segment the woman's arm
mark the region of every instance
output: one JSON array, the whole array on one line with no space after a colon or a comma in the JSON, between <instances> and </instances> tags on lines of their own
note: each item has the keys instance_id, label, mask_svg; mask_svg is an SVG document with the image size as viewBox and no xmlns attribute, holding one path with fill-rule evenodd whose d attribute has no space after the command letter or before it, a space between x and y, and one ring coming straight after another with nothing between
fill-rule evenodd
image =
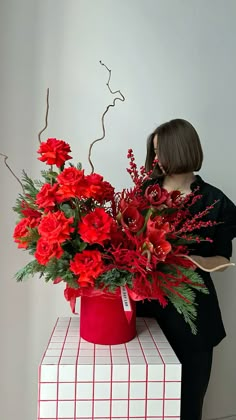
<instances>
[{"instance_id":1,"label":"woman's arm","mask_svg":"<svg viewBox=\"0 0 236 420\"><path fill-rule=\"evenodd\" d=\"M230 261L226 258L222 256L202 257L203 256L194 255L190 255L191 259L198 264L208 271L223 271L227 269L230 265L234 265L235 264L230 263ZM227 264L228 264L228 266L227 266L221 267L221 266ZM216 268L219 267L220 267L222 268Z\"/></svg>"}]
</instances>

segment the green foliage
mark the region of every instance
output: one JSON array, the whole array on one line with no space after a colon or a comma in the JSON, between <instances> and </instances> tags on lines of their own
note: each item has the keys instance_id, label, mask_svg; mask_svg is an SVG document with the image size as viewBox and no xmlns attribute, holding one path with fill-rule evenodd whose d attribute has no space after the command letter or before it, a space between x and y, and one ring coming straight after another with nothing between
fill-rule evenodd
<instances>
[{"instance_id":1,"label":"green foliage","mask_svg":"<svg viewBox=\"0 0 236 420\"><path fill-rule=\"evenodd\" d=\"M169 300L173 305L179 314L181 314L189 325L193 334L196 335L197 333L197 328L194 322L195 322L197 314L196 293L194 290L205 294L209 294L207 287L206 287L202 278L196 271L180 266L169 265L161 264L161 267L158 266L163 273L169 274L175 276L177 280L180 275L177 275L177 269L187 278L191 280L191 284L182 283L178 286L174 286L174 292L166 288L163 281L163 287ZM184 299L180 298L181 295Z\"/></svg>"},{"instance_id":2,"label":"green foliage","mask_svg":"<svg viewBox=\"0 0 236 420\"><path fill-rule=\"evenodd\" d=\"M197 272L190 269L179 266L178 268L185 276L191 280L192 284L188 286L190 287L197 290L202 293L207 294L209 294L209 291L204 282L202 278Z\"/></svg>"},{"instance_id":3,"label":"green foliage","mask_svg":"<svg viewBox=\"0 0 236 420\"><path fill-rule=\"evenodd\" d=\"M170 302L171 302L179 314L183 316L185 321L189 324L190 327L193 334L196 335L197 333L197 328L194 321L196 320L197 312L196 306L195 299L196 296L194 291L189 287L186 285L182 285L178 287L175 287L175 291L182 295L186 300L180 298L178 294L171 292L170 291L166 289L166 293Z\"/></svg>"},{"instance_id":4,"label":"green foliage","mask_svg":"<svg viewBox=\"0 0 236 420\"><path fill-rule=\"evenodd\" d=\"M36 261L38 260L34 260L30 262L25 266L18 271L15 275L15 277L18 283L19 282L28 279L29 277L33 277L36 273L41 272L39 273L44 273L46 267L41 265Z\"/></svg>"},{"instance_id":5,"label":"green foliage","mask_svg":"<svg viewBox=\"0 0 236 420\"><path fill-rule=\"evenodd\" d=\"M76 215L76 210L75 208L71 208L70 204L66 203L64 203L60 205L60 210L64 212L65 216L68 218L73 217L73 219Z\"/></svg>"},{"instance_id":6,"label":"green foliage","mask_svg":"<svg viewBox=\"0 0 236 420\"><path fill-rule=\"evenodd\" d=\"M46 282L53 281L57 278L59 277L71 287L74 288L78 288L78 283L75 277L69 268L70 266L70 256L66 251L60 259L52 258L47 265L47 269L44 275L45 276L45 280Z\"/></svg>"},{"instance_id":7,"label":"green foliage","mask_svg":"<svg viewBox=\"0 0 236 420\"><path fill-rule=\"evenodd\" d=\"M101 284L102 284L104 289L106 289L111 292L115 291L117 287L128 285L130 287L132 287L133 274L125 270L120 270L116 268L114 268L104 273L96 279L95 284L95 286L101 288Z\"/></svg>"},{"instance_id":8,"label":"green foliage","mask_svg":"<svg viewBox=\"0 0 236 420\"><path fill-rule=\"evenodd\" d=\"M39 210L35 203L36 196L39 192L39 188L36 187L35 183L32 179L28 177L27 173L23 170L22 182L24 189L24 193L20 193L13 208L14 211L20 215L20 217L23 217L22 212L22 202L23 202L27 203L28 207L29 207L35 210Z\"/></svg>"},{"instance_id":9,"label":"green foliage","mask_svg":"<svg viewBox=\"0 0 236 420\"><path fill-rule=\"evenodd\" d=\"M34 201L39 191L35 186L34 181L30 178L28 176L26 172L24 171L23 170L22 183L23 183L26 200L27 201L32 202L34 205Z\"/></svg>"},{"instance_id":10,"label":"green foliage","mask_svg":"<svg viewBox=\"0 0 236 420\"><path fill-rule=\"evenodd\" d=\"M41 173L42 176L46 182L47 183L52 184L56 182L56 179L58 175L58 173L54 171L50 170L42 170Z\"/></svg>"}]
</instances>

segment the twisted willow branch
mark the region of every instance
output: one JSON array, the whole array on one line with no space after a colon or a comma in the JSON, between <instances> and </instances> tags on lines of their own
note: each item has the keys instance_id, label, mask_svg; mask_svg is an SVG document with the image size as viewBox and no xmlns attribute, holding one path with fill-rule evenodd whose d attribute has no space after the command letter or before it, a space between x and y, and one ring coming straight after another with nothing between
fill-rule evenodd
<instances>
[{"instance_id":1,"label":"twisted willow branch","mask_svg":"<svg viewBox=\"0 0 236 420\"><path fill-rule=\"evenodd\" d=\"M94 173L94 166L92 162L91 157L92 149L95 143L104 139L106 134L106 132L104 120L106 115L111 107L115 107L117 101L125 102L125 98L124 96L120 90L112 91L111 87L110 86L111 74L111 70L101 61L100 60L100 64L106 68L109 74L108 78L108 82L106 84L108 88L110 93L113 95L119 94L121 96L119 97L114 98L113 102L106 107L106 109L102 115L101 122L102 120L102 135L101 137L94 140L90 145L88 155L88 160L90 164L91 168L91 173Z\"/></svg>"},{"instance_id":2,"label":"twisted willow branch","mask_svg":"<svg viewBox=\"0 0 236 420\"><path fill-rule=\"evenodd\" d=\"M3 156L4 158L4 162L6 166L11 173L19 183L21 186L24 193L24 187L22 183L19 178L15 174L7 162L8 156L1 153L0 152L0 156Z\"/></svg>"},{"instance_id":3,"label":"twisted willow branch","mask_svg":"<svg viewBox=\"0 0 236 420\"><path fill-rule=\"evenodd\" d=\"M41 145L41 136L43 132L47 129L48 125L48 121L49 105L49 88L47 89L46 104L46 110L45 121L45 125L43 129L38 133L38 140Z\"/></svg>"}]
</instances>

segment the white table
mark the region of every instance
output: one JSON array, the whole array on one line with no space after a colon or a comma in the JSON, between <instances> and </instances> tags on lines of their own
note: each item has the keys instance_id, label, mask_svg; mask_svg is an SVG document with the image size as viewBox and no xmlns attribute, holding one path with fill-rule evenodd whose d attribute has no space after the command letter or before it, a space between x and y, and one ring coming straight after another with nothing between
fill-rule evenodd
<instances>
[{"instance_id":1,"label":"white table","mask_svg":"<svg viewBox=\"0 0 236 420\"><path fill-rule=\"evenodd\" d=\"M181 365L167 340L154 319L142 318L137 318L137 338L125 344L108 346L91 344L80 338L79 333L79 317L58 318L39 368L38 405L38 420L111 420L115 419L142 420L180 420Z\"/></svg>"}]
</instances>

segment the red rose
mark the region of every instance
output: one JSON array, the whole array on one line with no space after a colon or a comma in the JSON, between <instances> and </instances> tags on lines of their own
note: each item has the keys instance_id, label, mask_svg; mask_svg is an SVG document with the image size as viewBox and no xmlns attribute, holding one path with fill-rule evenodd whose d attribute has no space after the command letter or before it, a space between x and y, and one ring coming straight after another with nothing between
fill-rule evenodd
<instances>
[{"instance_id":1,"label":"red rose","mask_svg":"<svg viewBox=\"0 0 236 420\"><path fill-rule=\"evenodd\" d=\"M45 184L44 184L39 192L36 196L36 204L37 204L39 208L47 209L48 210L53 209L57 203L56 194L56 192L58 188L58 184L50 185L52 184L47 183Z\"/></svg>"},{"instance_id":2,"label":"red rose","mask_svg":"<svg viewBox=\"0 0 236 420\"><path fill-rule=\"evenodd\" d=\"M55 138L49 138L46 142L42 142L39 149L38 149L37 153L41 154L41 157L37 158L41 161L44 162L49 165L53 165L55 164L58 168L62 167L67 160L71 159L71 155L70 157L68 153L72 151L71 150L69 144L62 140L59 140Z\"/></svg>"},{"instance_id":3,"label":"red rose","mask_svg":"<svg viewBox=\"0 0 236 420\"><path fill-rule=\"evenodd\" d=\"M57 180L59 184L64 186L64 185L77 187L80 182L84 179L84 170L80 170L74 167L70 167L65 169L57 176Z\"/></svg>"},{"instance_id":4,"label":"red rose","mask_svg":"<svg viewBox=\"0 0 236 420\"><path fill-rule=\"evenodd\" d=\"M18 248L28 248L28 247L30 240L29 236L30 232L29 230L31 227L31 229L37 226L38 222L38 220L34 218L27 217L20 220L20 221L16 226L14 230L13 236L14 240L18 245Z\"/></svg>"},{"instance_id":5,"label":"red rose","mask_svg":"<svg viewBox=\"0 0 236 420\"><path fill-rule=\"evenodd\" d=\"M90 187L90 185L93 186L97 186L101 184L103 180L103 176L99 175L101 174L94 173L93 174L87 175L86 178L87 181Z\"/></svg>"},{"instance_id":6,"label":"red rose","mask_svg":"<svg viewBox=\"0 0 236 420\"><path fill-rule=\"evenodd\" d=\"M72 197L80 197L84 195L86 195L87 190L88 190L84 175L84 171L78 169L74 167L70 167L65 169L58 175L57 180L60 186L57 192L58 200L60 201L64 201Z\"/></svg>"},{"instance_id":7,"label":"red rose","mask_svg":"<svg viewBox=\"0 0 236 420\"><path fill-rule=\"evenodd\" d=\"M163 188L162 188L157 184L153 185L152 185L146 188L145 192L145 196L149 203L154 206L158 206L164 203L165 203L169 196L169 195L168 191Z\"/></svg>"},{"instance_id":8,"label":"red rose","mask_svg":"<svg viewBox=\"0 0 236 420\"><path fill-rule=\"evenodd\" d=\"M79 275L78 282L81 287L94 286L94 279L98 277L102 272L103 266L101 253L96 250L84 250L84 251L75 255L74 260L71 261L70 266L71 271L75 274Z\"/></svg>"},{"instance_id":9,"label":"red rose","mask_svg":"<svg viewBox=\"0 0 236 420\"><path fill-rule=\"evenodd\" d=\"M121 222L123 226L128 227L128 229L132 232L137 232L143 227L145 219L139 212L136 207L130 206L129 205L122 213L121 218Z\"/></svg>"},{"instance_id":10,"label":"red rose","mask_svg":"<svg viewBox=\"0 0 236 420\"><path fill-rule=\"evenodd\" d=\"M104 241L111 239L111 231L114 224L115 223L111 216L105 212L104 208L95 208L95 210L83 217L81 222L79 223L78 232L83 240L88 243L97 243L103 245Z\"/></svg>"},{"instance_id":11,"label":"red rose","mask_svg":"<svg viewBox=\"0 0 236 420\"><path fill-rule=\"evenodd\" d=\"M58 242L50 242L45 238L43 237L38 240L35 254L34 255L38 262L42 265L46 265L50 260L50 259L54 257L58 259L62 256L63 252L62 248L61 247Z\"/></svg>"},{"instance_id":12,"label":"red rose","mask_svg":"<svg viewBox=\"0 0 236 420\"><path fill-rule=\"evenodd\" d=\"M90 198L90 197L100 202L106 201L110 201L113 198L114 194L114 189L111 185L111 184L106 181L103 181L103 177L97 173L86 176L87 187L88 186L86 193L86 197Z\"/></svg>"},{"instance_id":13,"label":"red rose","mask_svg":"<svg viewBox=\"0 0 236 420\"><path fill-rule=\"evenodd\" d=\"M102 192L99 198L97 199L100 201L111 201L113 199L114 195L115 189L110 183L111 182L103 181L102 188Z\"/></svg>"},{"instance_id":14,"label":"red rose","mask_svg":"<svg viewBox=\"0 0 236 420\"><path fill-rule=\"evenodd\" d=\"M62 211L58 211L53 213L51 212L48 213L42 218L38 228L39 234L50 242L57 242L61 243L70 238L70 236L74 229L71 225L73 222L73 218L67 218Z\"/></svg>"}]
</instances>

